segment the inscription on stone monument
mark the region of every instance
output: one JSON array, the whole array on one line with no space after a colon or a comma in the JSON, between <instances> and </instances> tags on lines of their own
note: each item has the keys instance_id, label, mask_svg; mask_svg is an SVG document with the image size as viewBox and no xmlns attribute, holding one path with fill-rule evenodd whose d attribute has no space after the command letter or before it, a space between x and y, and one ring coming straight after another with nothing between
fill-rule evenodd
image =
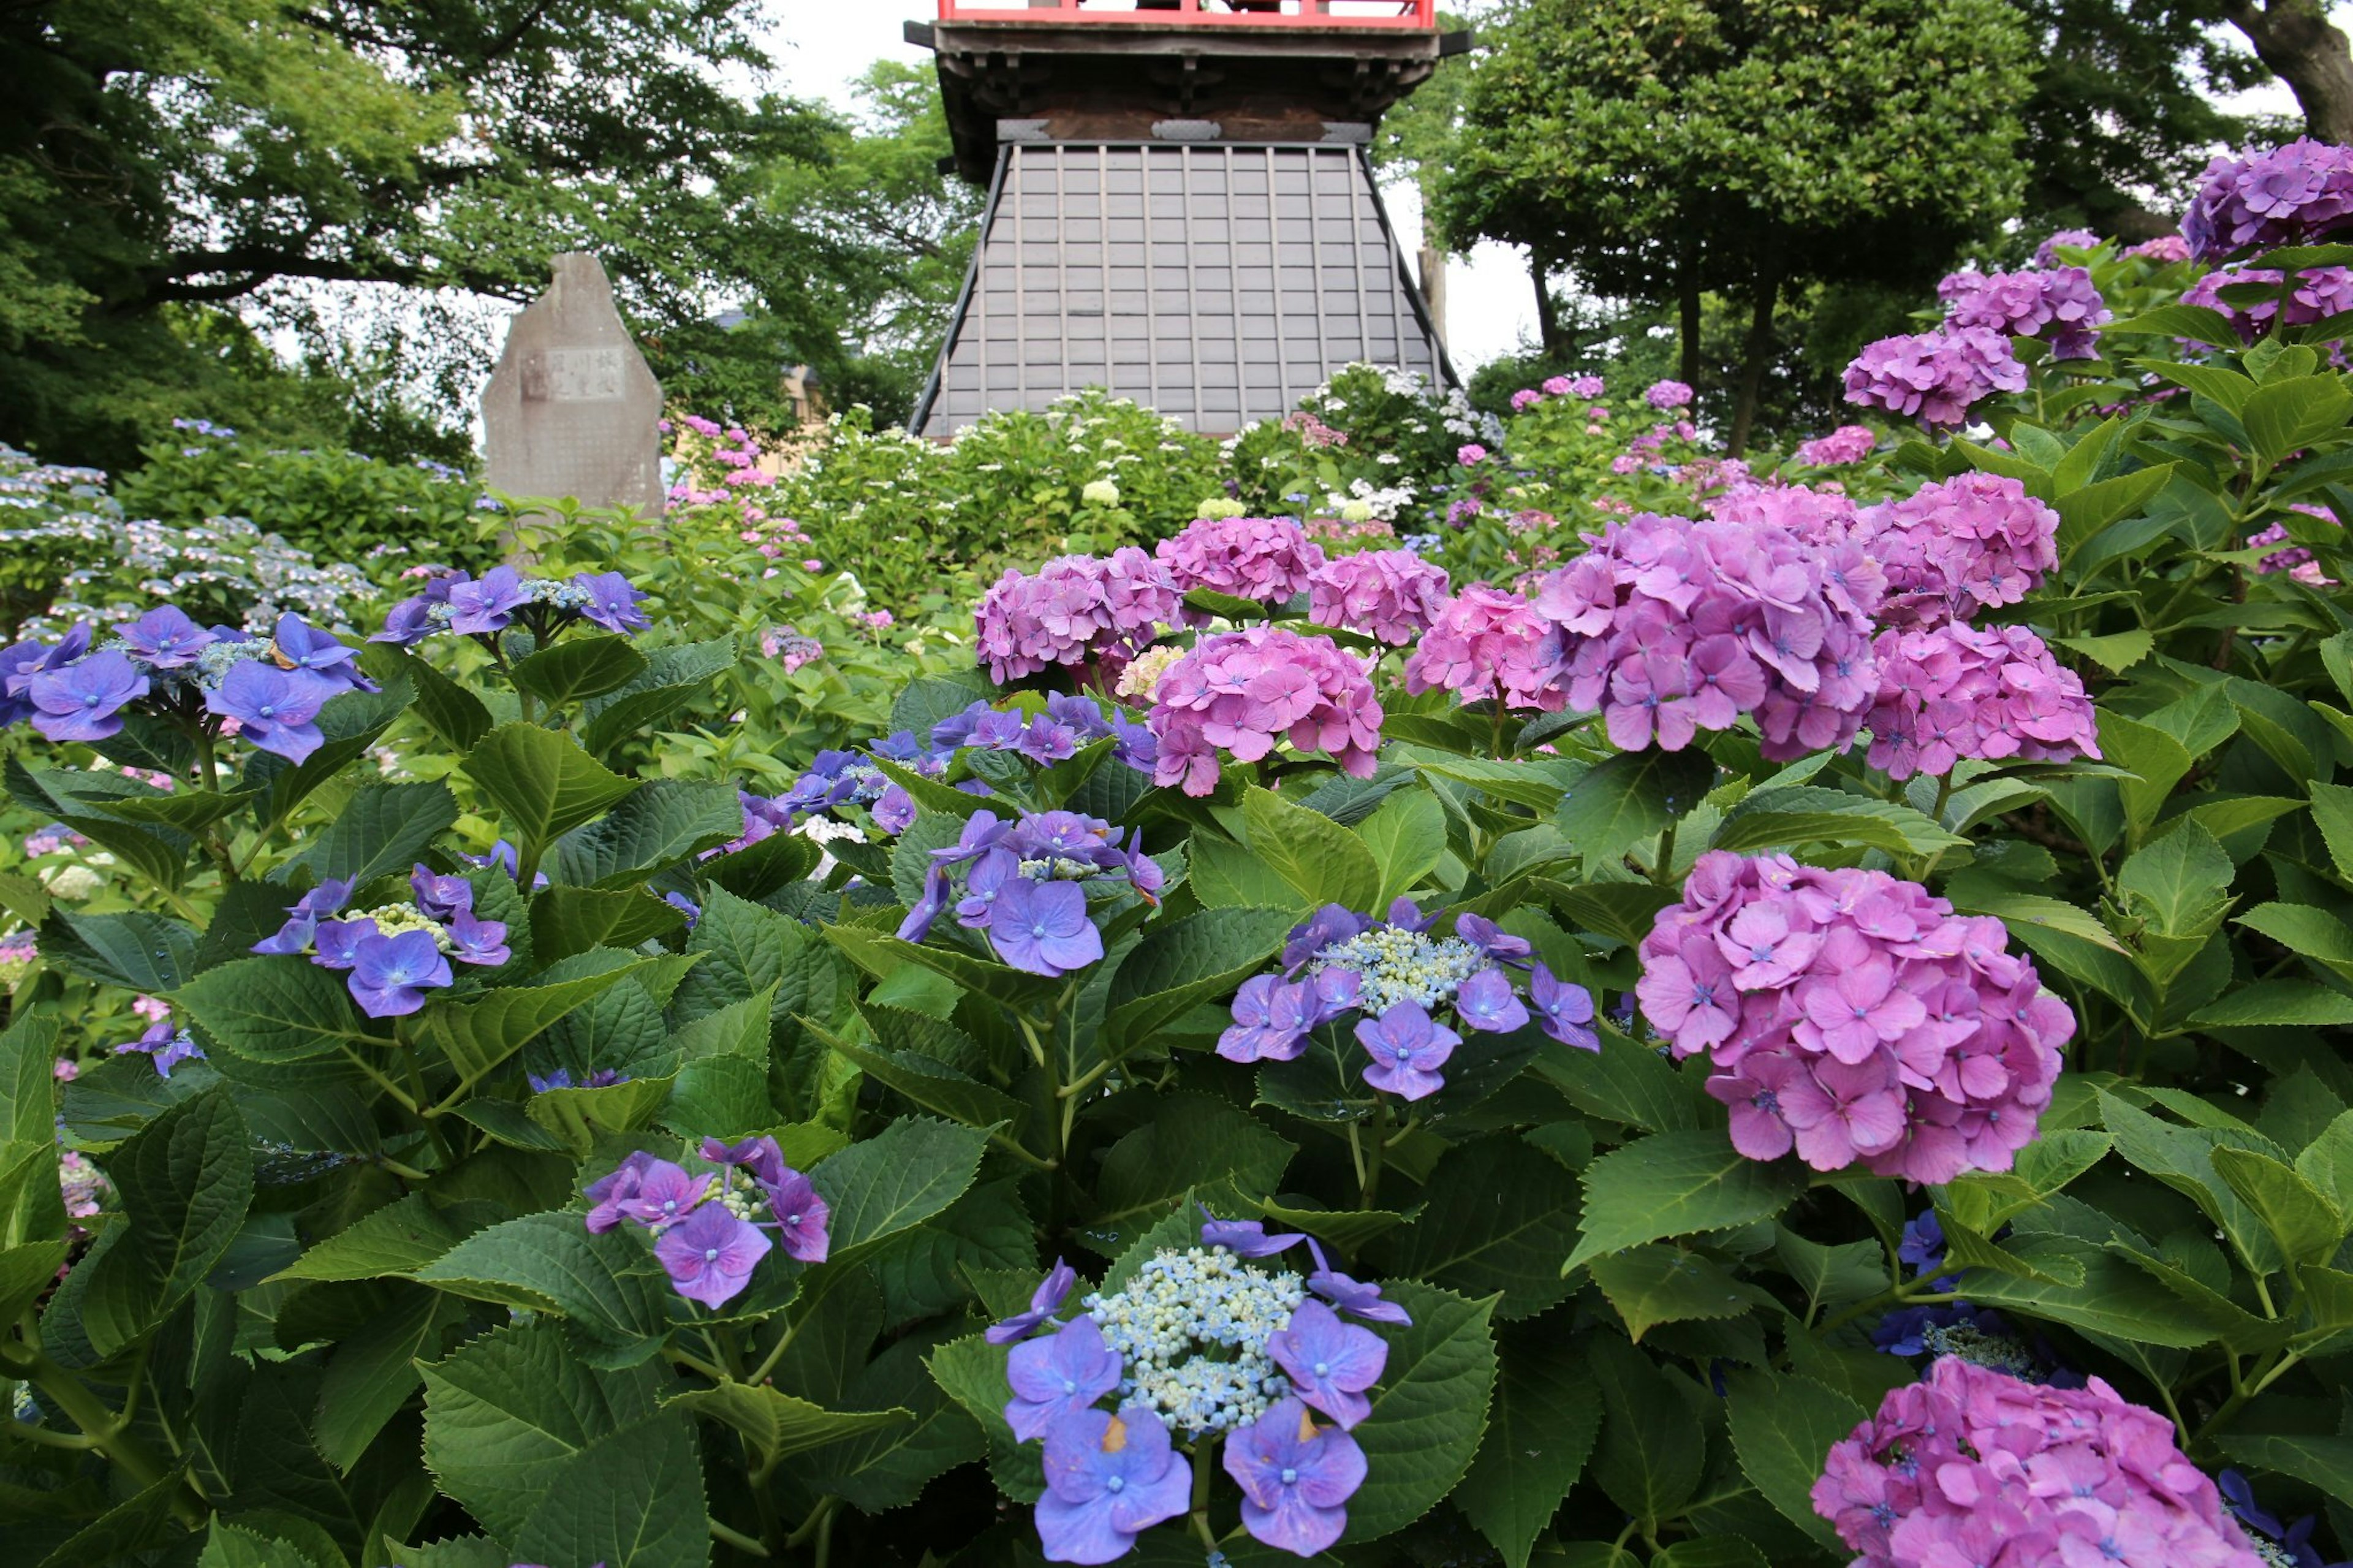
<instances>
[{"instance_id":1,"label":"inscription on stone monument","mask_svg":"<svg viewBox=\"0 0 2353 1568\"><path fill-rule=\"evenodd\" d=\"M515 319L483 401L488 481L491 489L525 498L575 498L588 506L628 505L653 515L663 511L659 429L663 395L614 307L609 281L595 257L573 252L554 258L551 288Z\"/></svg>"}]
</instances>

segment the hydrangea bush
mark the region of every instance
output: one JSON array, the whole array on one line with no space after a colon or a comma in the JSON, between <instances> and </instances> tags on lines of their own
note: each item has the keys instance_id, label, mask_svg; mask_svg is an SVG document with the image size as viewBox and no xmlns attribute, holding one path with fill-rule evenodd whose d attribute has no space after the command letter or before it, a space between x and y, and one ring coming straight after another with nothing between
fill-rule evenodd
<instances>
[{"instance_id":1,"label":"hydrangea bush","mask_svg":"<svg viewBox=\"0 0 2353 1568\"><path fill-rule=\"evenodd\" d=\"M203 616L158 601L0 653L10 797L34 826L0 855L12 1010L0 1046L0 1511L35 1561L666 1568L744 1563L1562 1563L1609 1568L2316 1563L2347 1554L2353 1498L2353 616L2342 521L2353 414L2331 324L2188 300L2204 253L2282 275L2338 266L2336 154L2297 150L2218 166L2178 247L2062 236L1994 300L1859 362L1857 418L1779 462L1716 459L1677 388L1534 387L1499 431L1412 431L1434 400L1372 374L1253 442L1370 462L1393 445L1481 506L1437 544L1316 529L1268 496L1195 493L1135 542L1043 538L938 626L871 628L899 675L800 728L763 730L852 632L723 603L848 593L808 520L748 479L677 520L713 547L690 568L630 523L559 515L510 566L427 575L349 635L301 614ZM1481 557L1482 518L1543 490L1555 559Z\"/></svg>"}]
</instances>

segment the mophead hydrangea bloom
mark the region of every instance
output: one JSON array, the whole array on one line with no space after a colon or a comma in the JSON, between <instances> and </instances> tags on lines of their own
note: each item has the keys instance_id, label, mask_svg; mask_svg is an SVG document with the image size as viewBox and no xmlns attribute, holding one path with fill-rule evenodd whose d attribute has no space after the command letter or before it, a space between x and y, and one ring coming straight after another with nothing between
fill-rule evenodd
<instances>
[{"instance_id":1,"label":"mophead hydrangea bloom","mask_svg":"<svg viewBox=\"0 0 2353 1568\"><path fill-rule=\"evenodd\" d=\"M1707 500L1703 506L1708 516L1722 522L1785 530L1809 544L1820 547L1840 545L1857 533L1861 521L1857 503L1836 488L1818 488L1805 485L1746 483L1734 486Z\"/></svg>"},{"instance_id":2,"label":"mophead hydrangea bloom","mask_svg":"<svg viewBox=\"0 0 2353 1568\"><path fill-rule=\"evenodd\" d=\"M2049 342L2055 360L2091 358L2096 355L2096 328L2113 318L2085 268L2045 266L2035 269L1987 273L1966 271L1949 275L1938 284L1938 296L1947 302L1949 324L1960 328L1987 328L2006 335L2037 337Z\"/></svg>"},{"instance_id":3,"label":"mophead hydrangea bloom","mask_svg":"<svg viewBox=\"0 0 2353 1568\"><path fill-rule=\"evenodd\" d=\"M2056 268L2063 265L2058 250L2063 247L2085 251L2101 244L2103 239L2095 231L2079 228L2055 231L2039 244L2032 256L2032 264L2039 268Z\"/></svg>"},{"instance_id":4,"label":"mophead hydrangea bloom","mask_svg":"<svg viewBox=\"0 0 2353 1568\"><path fill-rule=\"evenodd\" d=\"M1816 1170L1837 1171L1860 1163L1882 1176L1940 1184L1967 1171L2004 1171L2035 1134L2076 1022L2064 1003L2043 991L2032 962L2009 952L2007 930L1997 918L1962 916L1923 887L1873 869L1805 868L1786 856L1750 858L1720 850L1702 855L1686 880L1682 902L1661 911L1640 950L1643 971L1636 994L1644 1016L1679 1058L1705 1052L1715 1068L1707 1092L1729 1107L1732 1143L1745 1156L1767 1161L1795 1152Z\"/></svg>"},{"instance_id":5,"label":"mophead hydrangea bloom","mask_svg":"<svg viewBox=\"0 0 2353 1568\"><path fill-rule=\"evenodd\" d=\"M2181 303L2212 308L2222 313L2241 338L2250 342L2268 332L2280 312L2279 292L2284 274L2273 268L2231 268L2209 272L2182 292ZM2287 325L2308 325L2353 309L2353 272L2340 266L2303 269L2287 301ZM2221 298L2221 289L2236 285L2262 285L2266 295L2250 302L2233 305Z\"/></svg>"},{"instance_id":6,"label":"mophead hydrangea bloom","mask_svg":"<svg viewBox=\"0 0 2353 1568\"><path fill-rule=\"evenodd\" d=\"M1107 557L1071 556L1048 562L1034 576L1009 570L987 592L976 612L977 650L994 679L1006 683L1057 665L1077 667L1096 659L1121 665L1154 638L1161 626L1178 622L1181 597L1166 567L1137 547L1125 546Z\"/></svg>"},{"instance_id":7,"label":"mophead hydrangea bloom","mask_svg":"<svg viewBox=\"0 0 2353 1568\"><path fill-rule=\"evenodd\" d=\"M2317 243L2353 227L2353 149L2303 138L2277 147L2213 159L2181 222L2181 233L2196 258L2211 260L2286 246Z\"/></svg>"},{"instance_id":8,"label":"mophead hydrangea bloom","mask_svg":"<svg viewBox=\"0 0 2353 1568\"><path fill-rule=\"evenodd\" d=\"M1198 795L1212 794L1218 782L1221 750L1244 762L1263 759L1285 738L1299 752L1325 753L1345 772L1361 778L1372 774L1384 715L1364 667L1326 637L1302 636L1279 627L1257 626L1206 638L1160 677L1147 724L1159 742L1154 782Z\"/></svg>"},{"instance_id":9,"label":"mophead hydrangea bloom","mask_svg":"<svg viewBox=\"0 0 2353 1568\"><path fill-rule=\"evenodd\" d=\"M1687 406L1694 401L1694 392L1689 384L1676 380L1665 379L1653 384L1645 391L1644 399L1652 408L1667 410Z\"/></svg>"},{"instance_id":10,"label":"mophead hydrangea bloom","mask_svg":"<svg viewBox=\"0 0 2353 1568\"><path fill-rule=\"evenodd\" d=\"M1870 508L1861 515L1871 552L1885 572L1890 598L1882 614L1890 622L1931 622L1947 618L1968 619L1981 608L2021 603L2057 564L2057 511L2030 495L2018 480L2000 475L1972 473L1922 486L1914 495Z\"/></svg>"},{"instance_id":11,"label":"mophead hydrangea bloom","mask_svg":"<svg viewBox=\"0 0 2353 1568\"><path fill-rule=\"evenodd\" d=\"M1800 443L1794 455L1799 463L1818 467L1836 467L1859 463L1871 455L1877 444L1876 433L1863 426L1841 426L1830 434Z\"/></svg>"},{"instance_id":12,"label":"mophead hydrangea bloom","mask_svg":"<svg viewBox=\"0 0 2353 1568\"><path fill-rule=\"evenodd\" d=\"M2264 1560L2226 1510L2215 1482L2181 1455L2168 1418L2126 1400L2098 1377L2078 1390L2038 1384L1951 1356L1936 1362L1925 1380L1888 1393L1875 1414L1831 1449L1811 1496L1816 1511L1831 1521L1861 1568L1935 1568L1964 1563L1988 1568L2264 1568Z\"/></svg>"},{"instance_id":13,"label":"mophead hydrangea bloom","mask_svg":"<svg viewBox=\"0 0 2353 1568\"><path fill-rule=\"evenodd\" d=\"M1927 427L1960 426L1973 405L1998 392L2021 392L2026 385L2026 368L2017 361L2007 335L1988 327L1946 327L1928 333L1893 336L1867 344L1845 371L1844 383L1848 402L1915 418Z\"/></svg>"},{"instance_id":14,"label":"mophead hydrangea bloom","mask_svg":"<svg viewBox=\"0 0 2353 1568\"><path fill-rule=\"evenodd\" d=\"M1868 761L1898 782L1920 773L1945 777L1962 759L2052 761L2099 758L2096 715L2079 677L2058 664L2037 634L2018 625L1981 628L1950 623L1924 629L1885 631L1875 645L1881 690L1866 723L1873 737Z\"/></svg>"},{"instance_id":15,"label":"mophead hydrangea bloom","mask_svg":"<svg viewBox=\"0 0 2353 1568\"><path fill-rule=\"evenodd\" d=\"M2160 265L2187 261L2191 258L2188 240L2177 233L2160 237L2129 247L2123 253L2128 258L2143 259Z\"/></svg>"},{"instance_id":16,"label":"mophead hydrangea bloom","mask_svg":"<svg viewBox=\"0 0 2353 1568\"><path fill-rule=\"evenodd\" d=\"M1358 631L1396 647L1413 643L1429 629L1446 600L1450 584L1447 572L1407 549L1366 552L1329 561L1309 582L1310 616L1320 625Z\"/></svg>"},{"instance_id":17,"label":"mophead hydrangea bloom","mask_svg":"<svg viewBox=\"0 0 2353 1568\"><path fill-rule=\"evenodd\" d=\"M1310 540L1299 521L1289 518L1226 517L1194 521L1174 538L1161 541L1155 551L1180 593L1198 588L1271 605L1284 603L1309 587L1315 574L1327 563L1324 551ZM1208 617L1193 613L1195 624L1205 624Z\"/></svg>"},{"instance_id":18,"label":"mophead hydrangea bloom","mask_svg":"<svg viewBox=\"0 0 2353 1568\"><path fill-rule=\"evenodd\" d=\"M1563 630L1567 706L1602 714L1610 741L1621 750L1681 750L1702 730L1728 730L1744 713L1756 716L1767 757L1780 761L1852 742L1877 689L1869 645L1879 583L1861 548L1850 542L1825 548L1782 527L1642 515L1609 526L1583 558L1544 579L1536 608Z\"/></svg>"},{"instance_id":19,"label":"mophead hydrangea bloom","mask_svg":"<svg viewBox=\"0 0 2353 1568\"><path fill-rule=\"evenodd\" d=\"M1465 701L1493 700L1506 708L1557 710L1567 699L1558 683L1564 645L1559 631L1529 601L1518 595L1473 584L1442 605L1403 668L1408 691L1416 694L1437 688L1457 691Z\"/></svg>"}]
</instances>

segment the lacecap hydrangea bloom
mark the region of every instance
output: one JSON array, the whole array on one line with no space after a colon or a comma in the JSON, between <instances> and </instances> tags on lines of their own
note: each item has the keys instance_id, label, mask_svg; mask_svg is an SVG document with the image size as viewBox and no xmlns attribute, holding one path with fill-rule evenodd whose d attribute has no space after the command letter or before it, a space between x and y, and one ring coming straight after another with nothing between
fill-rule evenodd
<instances>
[{"instance_id":1,"label":"lacecap hydrangea bloom","mask_svg":"<svg viewBox=\"0 0 2353 1568\"><path fill-rule=\"evenodd\" d=\"M426 1005L427 992L455 984L451 962L494 969L511 960L506 923L480 918L474 911L475 889L465 877L439 874L418 863L411 875L411 900L359 910L339 919L355 887L350 881L325 879L285 909L288 918L278 932L252 945L254 953L291 955L308 953L315 965L346 974L346 988L365 1016L377 1018L415 1014Z\"/></svg>"},{"instance_id":2,"label":"lacecap hydrangea bloom","mask_svg":"<svg viewBox=\"0 0 2353 1568\"><path fill-rule=\"evenodd\" d=\"M1966 271L1947 276L1938 285L1938 296L1947 302L1949 324L1960 328L1987 328L2007 335L2037 337L2049 342L2054 360L2096 357L2097 327L2113 319L2086 268L2070 266L1992 273Z\"/></svg>"},{"instance_id":3,"label":"lacecap hydrangea bloom","mask_svg":"<svg viewBox=\"0 0 2353 1568\"><path fill-rule=\"evenodd\" d=\"M1543 579L1535 607L1563 630L1567 706L1601 713L1611 742L1623 751L1683 749L1703 730L1722 731L1754 713L1767 758L1783 762L1823 748L1841 748L1854 737L1878 688L1869 642L1882 582L1868 557L1853 542L1820 545L1785 529L1642 514L1609 526L1582 558Z\"/></svg>"},{"instance_id":4,"label":"lacecap hydrangea bloom","mask_svg":"<svg viewBox=\"0 0 2353 1568\"><path fill-rule=\"evenodd\" d=\"M1365 552L1330 561L1314 575L1309 584L1310 617L1320 625L1358 631L1395 647L1413 644L1430 628L1447 599L1449 574L1408 549Z\"/></svg>"},{"instance_id":5,"label":"lacecap hydrangea bloom","mask_svg":"<svg viewBox=\"0 0 2353 1568\"><path fill-rule=\"evenodd\" d=\"M1962 759L2061 762L2099 757L2096 714L2078 675L2058 665L2041 638L2027 626L2010 626L1984 628L1950 624L1916 630L1888 629L1874 644L1881 689L1866 722L1873 738L1867 760L1899 783L1918 773L1945 777Z\"/></svg>"},{"instance_id":6,"label":"lacecap hydrangea bloom","mask_svg":"<svg viewBox=\"0 0 2353 1568\"><path fill-rule=\"evenodd\" d=\"M1381 921L1335 904L1324 906L1289 934L1280 974L1257 975L1242 984L1231 1006L1232 1025L1219 1036L1217 1054L1237 1062L1295 1060L1316 1028L1355 1016L1355 1037L1371 1059L1364 1076L1370 1086L1410 1101L1444 1087L1441 1069L1468 1033L1509 1033L1535 1021L1552 1038L1588 1050L1599 1048L1593 998L1583 987L1560 980L1534 957L1531 943L1472 913L1458 917L1451 936L1432 935L1436 916L1425 916L1410 899L1398 899Z\"/></svg>"},{"instance_id":7,"label":"lacecap hydrangea bloom","mask_svg":"<svg viewBox=\"0 0 2353 1568\"><path fill-rule=\"evenodd\" d=\"M1377 1289L1333 1271L1314 1242L1301 1234L1269 1235L1261 1224L1208 1219L1199 1246L1155 1253L1116 1289L1089 1293L1069 1321L1059 1317L1076 1276L1060 1262L1032 1295L1030 1307L989 1330L990 1343L1009 1343L1006 1420L1020 1441L1042 1441L1048 1486L1035 1518L1048 1561L1101 1564L1125 1555L1141 1531L1193 1508L1191 1469L1171 1450L1223 1442L1225 1468L1242 1489L1242 1524L1257 1541L1307 1557L1329 1548L1346 1527L1345 1503L1362 1483L1368 1467L1350 1431L1373 1413L1368 1393L1386 1371L1388 1343L1343 1314L1391 1323L1409 1321ZM1317 1265L1308 1275L1265 1262L1304 1243Z\"/></svg>"},{"instance_id":8,"label":"lacecap hydrangea bloom","mask_svg":"<svg viewBox=\"0 0 2353 1568\"><path fill-rule=\"evenodd\" d=\"M1884 571L1890 597L1880 612L1883 620L1902 624L1971 618L1980 608L2019 604L2058 565L2056 511L2027 493L2021 481L2000 475L1971 473L1924 485L1914 494L1864 510L1859 521L1872 555Z\"/></svg>"},{"instance_id":9,"label":"lacecap hydrangea bloom","mask_svg":"<svg viewBox=\"0 0 2353 1568\"><path fill-rule=\"evenodd\" d=\"M786 1166L775 1139L761 1135L731 1145L712 1137L702 1140L698 1152L715 1171L693 1171L640 1150L584 1190L591 1204L585 1225L595 1235L631 1223L654 1236L654 1255L681 1297L716 1310L743 1292L760 1262L777 1247L796 1262L822 1263L829 1254L829 1207L806 1175Z\"/></svg>"},{"instance_id":10,"label":"lacecap hydrangea bloom","mask_svg":"<svg viewBox=\"0 0 2353 1568\"><path fill-rule=\"evenodd\" d=\"M1166 874L1142 849L1140 830L1123 847L1111 823L1069 811L1022 813L1008 822L984 808L968 818L956 844L933 851L921 898L898 930L901 940L923 942L942 915L953 909L957 925L984 933L999 962L1027 973L1057 977L1103 959L1105 949L1089 904L1129 894L1155 903Z\"/></svg>"},{"instance_id":11,"label":"lacecap hydrangea bloom","mask_svg":"<svg viewBox=\"0 0 2353 1568\"><path fill-rule=\"evenodd\" d=\"M1181 786L1187 795L1207 795L1217 788L1221 750L1246 763L1263 759L1285 738L1300 752L1322 752L1354 777L1371 775L1384 715L1364 666L1324 637L1304 637L1279 627L1257 626L1207 637L1161 676L1147 722L1158 743L1155 784Z\"/></svg>"},{"instance_id":12,"label":"lacecap hydrangea bloom","mask_svg":"<svg viewBox=\"0 0 2353 1568\"><path fill-rule=\"evenodd\" d=\"M1033 575L1009 570L986 593L976 612L977 654L995 681L1007 682L1057 666L1078 668L1098 659L1114 669L1154 639L1161 626L1179 620L1180 594L1164 564L1132 545L1103 557L1069 556L1048 562Z\"/></svg>"},{"instance_id":13,"label":"lacecap hydrangea bloom","mask_svg":"<svg viewBox=\"0 0 2353 1568\"><path fill-rule=\"evenodd\" d=\"M1935 1363L1926 1380L1889 1392L1875 1414L1831 1449L1811 1500L1857 1557L1855 1568L1943 1568L1946 1563L2021 1568L2266 1568L2246 1534L2225 1510L2216 1483L2180 1454L2168 1419L2125 1399L2100 1378L2074 1390L2041 1385L1949 1356Z\"/></svg>"},{"instance_id":14,"label":"lacecap hydrangea bloom","mask_svg":"<svg viewBox=\"0 0 2353 1568\"><path fill-rule=\"evenodd\" d=\"M1564 643L1558 629L1522 595L1474 584L1442 604L1404 666L1407 691L1417 694L1438 687L1458 692L1464 701L1492 700L1505 708L1557 711L1568 699L1559 684Z\"/></svg>"},{"instance_id":15,"label":"lacecap hydrangea bloom","mask_svg":"<svg viewBox=\"0 0 2353 1568\"><path fill-rule=\"evenodd\" d=\"M528 631L541 647L569 626L583 621L609 632L630 636L652 624L638 606L645 595L618 573L576 574L566 582L526 577L514 567L502 565L476 579L464 571L448 571L430 579L425 592L395 605L387 614L385 627L369 640L409 648L436 634L453 633L491 642L512 626Z\"/></svg>"},{"instance_id":16,"label":"lacecap hydrangea bloom","mask_svg":"<svg viewBox=\"0 0 2353 1568\"><path fill-rule=\"evenodd\" d=\"M2036 1132L2076 1022L2064 1003L2043 991L2031 961L2008 952L2008 932L1998 918L1960 916L1921 886L1873 869L1805 868L1786 856L1751 858L1720 850L1702 855L1687 879L1682 902L1661 911L1641 945L1641 1011L1678 1058L1706 1053L1715 1069L1706 1090L1730 1108L1731 1142L1744 1156L1768 1161L1795 1151L1813 1169L1836 1172L1860 1162L1879 1175L1940 1184L1967 1171L2006 1171Z\"/></svg>"},{"instance_id":17,"label":"lacecap hydrangea bloom","mask_svg":"<svg viewBox=\"0 0 2353 1568\"><path fill-rule=\"evenodd\" d=\"M1926 427L1960 426L1973 405L1998 392L2018 392L2026 386L2026 370L2016 359L2008 336L1989 327L1946 327L1928 333L1893 336L1866 345L1844 373L1844 384L1848 402L1915 418Z\"/></svg>"},{"instance_id":18,"label":"lacecap hydrangea bloom","mask_svg":"<svg viewBox=\"0 0 2353 1568\"><path fill-rule=\"evenodd\" d=\"M2181 232L2192 253L2203 261L2282 247L2316 243L2353 228L2353 149L2303 138L2275 147L2214 158L2182 219Z\"/></svg>"},{"instance_id":19,"label":"lacecap hydrangea bloom","mask_svg":"<svg viewBox=\"0 0 2353 1568\"><path fill-rule=\"evenodd\" d=\"M1235 597L1279 605L1308 589L1316 572L1325 564L1325 555L1294 519L1239 517L1195 520L1175 537L1159 542L1155 550L1180 593L1204 588ZM1187 612L1194 624L1206 624L1208 617L1198 612Z\"/></svg>"}]
</instances>

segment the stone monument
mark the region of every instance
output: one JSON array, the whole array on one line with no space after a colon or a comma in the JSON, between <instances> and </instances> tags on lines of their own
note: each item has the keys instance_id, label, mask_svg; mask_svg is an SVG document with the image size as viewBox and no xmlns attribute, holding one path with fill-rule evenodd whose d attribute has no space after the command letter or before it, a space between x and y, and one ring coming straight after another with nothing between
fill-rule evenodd
<instances>
[{"instance_id":1,"label":"stone monument","mask_svg":"<svg viewBox=\"0 0 2353 1568\"><path fill-rule=\"evenodd\" d=\"M518 497L575 498L586 507L630 506L649 516L664 511L659 423L662 392L617 311L608 278L594 256L568 252L554 258L552 286L514 320L482 401L489 489Z\"/></svg>"}]
</instances>

